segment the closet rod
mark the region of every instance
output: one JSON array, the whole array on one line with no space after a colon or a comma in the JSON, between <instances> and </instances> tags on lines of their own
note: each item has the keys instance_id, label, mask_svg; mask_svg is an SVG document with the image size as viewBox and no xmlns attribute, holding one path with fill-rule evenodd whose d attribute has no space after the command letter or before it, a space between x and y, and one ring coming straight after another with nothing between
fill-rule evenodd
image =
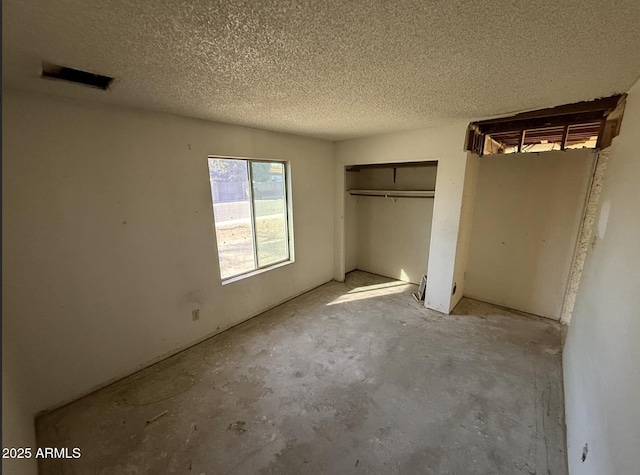
<instances>
[{"instance_id":1,"label":"closet rod","mask_svg":"<svg viewBox=\"0 0 640 475\"><path fill-rule=\"evenodd\" d=\"M367 196L390 197L402 197L425 198L434 198L436 192L432 190L365 190L361 189L355 190L348 190L349 193L354 196Z\"/></svg>"}]
</instances>

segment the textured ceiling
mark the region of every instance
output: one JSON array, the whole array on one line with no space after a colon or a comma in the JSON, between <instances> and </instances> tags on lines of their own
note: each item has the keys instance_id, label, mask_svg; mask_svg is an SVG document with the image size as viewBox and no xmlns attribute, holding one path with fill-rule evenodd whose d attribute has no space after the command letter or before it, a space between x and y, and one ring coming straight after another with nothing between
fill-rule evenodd
<instances>
[{"instance_id":1,"label":"textured ceiling","mask_svg":"<svg viewBox=\"0 0 640 475\"><path fill-rule=\"evenodd\" d=\"M486 1L426 0L407 1L271 0L228 1L180 0L3 0L3 78L5 85L225 122L337 140L352 137L445 124L460 119L475 119L594 98L628 90L640 75L640 1L490 0ZM117 77L117 83L107 92L38 78L42 60Z\"/></svg>"}]
</instances>

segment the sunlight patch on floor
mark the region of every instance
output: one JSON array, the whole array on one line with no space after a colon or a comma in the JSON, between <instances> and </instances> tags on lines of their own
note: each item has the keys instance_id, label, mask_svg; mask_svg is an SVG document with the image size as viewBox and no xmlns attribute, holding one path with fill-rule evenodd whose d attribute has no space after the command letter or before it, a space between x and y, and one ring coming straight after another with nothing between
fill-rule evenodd
<instances>
[{"instance_id":1,"label":"sunlight patch on floor","mask_svg":"<svg viewBox=\"0 0 640 475\"><path fill-rule=\"evenodd\" d=\"M407 291L416 285L410 283L394 281L392 282L356 287L339 297L328 303L327 305L332 305L355 301L386 295L399 294Z\"/></svg>"}]
</instances>

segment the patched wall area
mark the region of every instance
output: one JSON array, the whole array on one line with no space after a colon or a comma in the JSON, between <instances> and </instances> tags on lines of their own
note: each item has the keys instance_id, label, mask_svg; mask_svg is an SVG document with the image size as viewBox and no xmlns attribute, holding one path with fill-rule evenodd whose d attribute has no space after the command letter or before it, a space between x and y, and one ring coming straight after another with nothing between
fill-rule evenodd
<instances>
[{"instance_id":1,"label":"patched wall area","mask_svg":"<svg viewBox=\"0 0 640 475\"><path fill-rule=\"evenodd\" d=\"M493 155L480 158L478 183L469 257L465 295L482 300L554 319L560 319L561 312L583 215L584 208L594 164L594 152L590 150L563 151L513 155Z\"/></svg>"}]
</instances>

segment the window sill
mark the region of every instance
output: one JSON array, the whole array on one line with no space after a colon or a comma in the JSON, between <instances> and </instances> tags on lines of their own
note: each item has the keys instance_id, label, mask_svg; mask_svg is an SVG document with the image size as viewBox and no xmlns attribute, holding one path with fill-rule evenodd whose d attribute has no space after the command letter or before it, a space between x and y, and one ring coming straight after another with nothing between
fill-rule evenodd
<instances>
[{"instance_id":1,"label":"window sill","mask_svg":"<svg viewBox=\"0 0 640 475\"><path fill-rule=\"evenodd\" d=\"M246 279L272 270L292 264L296 261L292 260L287 260L282 262L274 264L268 267L263 268L243 274L237 276L231 277L222 281L222 286L226 285Z\"/></svg>"}]
</instances>

